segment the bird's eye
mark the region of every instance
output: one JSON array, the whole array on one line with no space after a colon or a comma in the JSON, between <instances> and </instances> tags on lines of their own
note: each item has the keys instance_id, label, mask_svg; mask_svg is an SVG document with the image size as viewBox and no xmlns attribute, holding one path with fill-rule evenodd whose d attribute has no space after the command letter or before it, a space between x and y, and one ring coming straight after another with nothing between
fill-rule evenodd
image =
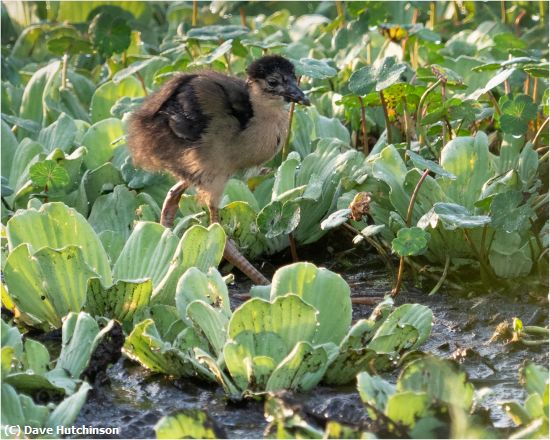
<instances>
[{"instance_id":1,"label":"bird's eye","mask_svg":"<svg viewBox=\"0 0 550 440\"><path fill-rule=\"evenodd\" d=\"M274 79L268 79L267 82L270 87L275 87L278 83L278 81Z\"/></svg>"}]
</instances>

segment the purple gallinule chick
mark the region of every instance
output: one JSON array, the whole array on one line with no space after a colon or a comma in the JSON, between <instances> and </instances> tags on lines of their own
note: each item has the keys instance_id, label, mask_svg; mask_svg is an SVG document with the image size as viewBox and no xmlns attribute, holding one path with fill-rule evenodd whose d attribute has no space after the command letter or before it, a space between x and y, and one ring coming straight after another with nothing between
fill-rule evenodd
<instances>
[{"instance_id":1,"label":"purple gallinule chick","mask_svg":"<svg viewBox=\"0 0 550 440\"><path fill-rule=\"evenodd\" d=\"M269 55L256 60L248 67L246 81L234 77L211 71L181 74L168 81L162 88L147 98L141 108L131 115L128 132L128 143L135 165L153 171L168 171L178 179L178 183L171 188L164 201L160 223L167 227L172 227L181 195L191 185L195 185L209 210L211 222L218 222L218 208L226 183L237 171L260 165L271 159L281 148L287 137L288 125L287 102L294 102L309 105L309 100L298 86L293 64L285 58L277 55ZM232 241L228 239L223 256L257 284L270 284L268 280L241 254Z\"/></svg>"}]
</instances>

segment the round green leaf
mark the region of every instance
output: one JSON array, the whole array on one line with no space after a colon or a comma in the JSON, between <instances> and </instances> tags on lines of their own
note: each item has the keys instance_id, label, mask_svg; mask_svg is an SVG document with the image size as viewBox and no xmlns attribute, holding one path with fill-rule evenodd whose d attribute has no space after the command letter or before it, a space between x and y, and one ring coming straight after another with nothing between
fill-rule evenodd
<instances>
[{"instance_id":1,"label":"round green leaf","mask_svg":"<svg viewBox=\"0 0 550 440\"><path fill-rule=\"evenodd\" d=\"M89 31L93 45L101 54L108 57L116 53L121 53L130 46L131 38L131 28L129 27L125 18L115 16L107 12L103 12L95 16L89 27Z\"/></svg>"},{"instance_id":2,"label":"round green leaf","mask_svg":"<svg viewBox=\"0 0 550 440\"><path fill-rule=\"evenodd\" d=\"M69 175L67 171L54 160L46 160L33 164L30 168L29 175L34 186L42 188L46 187L50 188L60 188L66 186L69 182Z\"/></svg>"},{"instance_id":3,"label":"round green leaf","mask_svg":"<svg viewBox=\"0 0 550 440\"><path fill-rule=\"evenodd\" d=\"M392 250L401 257L419 255L425 252L427 247L429 235L425 231L418 227L413 227L411 228L404 228L399 231L396 238L392 242Z\"/></svg>"}]
</instances>

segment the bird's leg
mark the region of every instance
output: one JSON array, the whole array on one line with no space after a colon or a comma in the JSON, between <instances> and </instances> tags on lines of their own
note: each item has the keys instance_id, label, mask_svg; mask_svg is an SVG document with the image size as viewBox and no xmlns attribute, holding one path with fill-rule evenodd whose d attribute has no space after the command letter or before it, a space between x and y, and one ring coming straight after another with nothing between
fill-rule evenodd
<instances>
[{"instance_id":1,"label":"bird's leg","mask_svg":"<svg viewBox=\"0 0 550 440\"><path fill-rule=\"evenodd\" d=\"M228 236L224 251L224 258L244 273L255 285L269 285L270 281L257 270L240 252L232 240ZM209 206L210 216L211 223L219 222L218 209L212 206Z\"/></svg>"},{"instance_id":2,"label":"bird's leg","mask_svg":"<svg viewBox=\"0 0 550 440\"><path fill-rule=\"evenodd\" d=\"M188 188L189 184L185 180L181 180L173 186L171 188L168 192L166 197L164 201L161 213L160 223L167 228L171 228L173 224L176 214L178 207L179 201L184 191Z\"/></svg>"}]
</instances>

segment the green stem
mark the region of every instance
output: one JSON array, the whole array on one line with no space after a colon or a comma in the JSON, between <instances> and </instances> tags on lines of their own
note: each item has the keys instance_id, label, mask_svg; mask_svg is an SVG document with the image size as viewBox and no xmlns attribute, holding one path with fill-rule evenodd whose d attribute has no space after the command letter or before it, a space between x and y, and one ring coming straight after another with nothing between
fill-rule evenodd
<instances>
[{"instance_id":1,"label":"green stem","mask_svg":"<svg viewBox=\"0 0 550 440\"><path fill-rule=\"evenodd\" d=\"M385 100L384 96L383 91L380 91L379 93L383 109L384 116L385 120L386 129L387 137L387 144L392 144L391 126L390 123L389 117L386 100Z\"/></svg>"},{"instance_id":2,"label":"green stem","mask_svg":"<svg viewBox=\"0 0 550 440\"><path fill-rule=\"evenodd\" d=\"M363 234L348 223L344 223L343 226L355 235L361 235L370 245L374 247L386 265L393 278L395 279L395 274L393 266L390 258L388 254L384 248L375 238L367 236Z\"/></svg>"},{"instance_id":3,"label":"green stem","mask_svg":"<svg viewBox=\"0 0 550 440\"><path fill-rule=\"evenodd\" d=\"M535 136L533 140L533 144L535 147L536 149L536 146L540 136L541 136L549 122L550 118L550 117L546 119L540 127Z\"/></svg>"},{"instance_id":4,"label":"green stem","mask_svg":"<svg viewBox=\"0 0 550 440\"><path fill-rule=\"evenodd\" d=\"M445 115L444 120L442 126L442 147L446 145L446 135L448 122ZM446 83L442 81L441 91L441 95L443 108L444 108L446 97Z\"/></svg>"},{"instance_id":5,"label":"green stem","mask_svg":"<svg viewBox=\"0 0 550 440\"><path fill-rule=\"evenodd\" d=\"M479 261L482 268L490 279L492 280L494 279L493 272L491 269L482 258L480 254L480 253L475 246L467 229L463 229L466 240L468 243L478 261Z\"/></svg>"},{"instance_id":6,"label":"green stem","mask_svg":"<svg viewBox=\"0 0 550 440\"><path fill-rule=\"evenodd\" d=\"M336 0L335 3L339 20L340 20L340 27L344 27L345 23L345 16L343 2L338 0Z\"/></svg>"},{"instance_id":7,"label":"green stem","mask_svg":"<svg viewBox=\"0 0 550 440\"><path fill-rule=\"evenodd\" d=\"M68 63L68 55L66 52L63 56L62 66L61 79L61 89L64 90L67 88L67 83Z\"/></svg>"},{"instance_id":8,"label":"green stem","mask_svg":"<svg viewBox=\"0 0 550 440\"><path fill-rule=\"evenodd\" d=\"M534 203L533 207L533 211L534 209L535 211L547 204L550 198L548 193L544 194L540 195L542 196L535 198L538 200ZM548 156L548 152L547 151L546 156Z\"/></svg>"},{"instance_id":9,"label":"green stem","mask_svg":"<svg viewBox=\"0 0 550 440\"><path fill-rule=\"evenodd\" d=\"M453 281L448 280L447 279L445 283L447 287L457 291L465 291L466 287L463 286L453 282ZM411 267L417 271L422 273L422 266L418 263L411 259L410 260L409 258L408 263ZM435 281L439 281L440 277L436 275L429 272L426 272L422 275L428 278L432 279Z\"/></svg>"},{"instance_id":10,"label":"green stem","mask_svg":"<svg viewBox=\"0 0 550 440\"><path fill-rule=\"evenodd\" d=\"M431 296L438 292L441 287L447 276L449 267L450 267L450 258L447 254L445 263L444 270L441 277L437 283L434 287L429 293L428 295Z\"/></svg>"},{"instance_id":11,"label":"green stem","mask_svg":"<svg viewBox=\"0 0 550 440\"><path fill-rule=\"evenodd\" d=\"M192 7L192 25L193 27L197 25L198 17L198 0L193 0Z\"/></svg>"},{"instance_id":12,"label":"green stem","mask_svg":"<svg viewBox=\"0 0 550 440\"><path fill-rule=\"evenodd\" d=\"M496 99L491 91L488 91L487 94L489 97L494 107L496 112L499 116L502 115L502 112L498 103Z\"/></svg>"},{"instance_id":13,"label":"green stem","mask_svg":"<svg viewBox=\"0 0 550 440\"><path fill-rule=\"evenodd\" d=\"M404 124L406 143L406 151L410 150L411 144L410 134L409 123L409 117L407 109L407 105L406 98L402 97L403 114L404 118Z\"/></svg>"},{"instance_id":14,"label":"green stem","mask_svg":"<svg viewBox=\"0 0 550 440\"><path fill-rule=\"evenodd\" d=\"M437 6L435 1L431 1L430 6L430 29L433 30L435 29L436 23Z\"/></svg>"},{"instance_id":15,"label":"green stem","mask_svg":"<svg viewBox=\"0 0 550 440\"><path fill-rule=\"evenodd\" d=\"M429 87L426 90L421 96L417 110L416 121L416 128L419 135L419 143L422 147L424 140L427 144L427 137L424 132L421 124L422 112L424 104L429 94L443 82L440 78L433 84Z\"/></svg>"},{"instance_id":16,"label":"green stem","mask_svg":"<svg viewBox=\"0 0 550 440\"><path fill-rule=\"evenodd\" d=\"M369 152L367 137L366 120L365 106L364 105L363 99L361 96L357 96L360 104L361 110L361 127L362 135L363 149L363 153L367 156Z\"/></svg>"},{"instance_id":17,"label":"green stem","mask_svg":"<svg viewBox=\"0 0 550 440\"><path fill-rule=\"evenodd\" d=\"M480 246L480 255L483 260L486 261L487 257L486 258L487 254L485 247L486 238L488 229L488 225L486 224L485 224L482 231L482 234Z\"/></svg>"},{"instance_id":18,"label":"green stem","mask_svg":"<svg viewBox=\"0 0 550 440\"><path fill-rule=\"evenodd\" d=\"M504 24L506 24L506 2L503 0L501 0L500 4L501 8L501 22Z\"/></svg>"}]
</instances>

